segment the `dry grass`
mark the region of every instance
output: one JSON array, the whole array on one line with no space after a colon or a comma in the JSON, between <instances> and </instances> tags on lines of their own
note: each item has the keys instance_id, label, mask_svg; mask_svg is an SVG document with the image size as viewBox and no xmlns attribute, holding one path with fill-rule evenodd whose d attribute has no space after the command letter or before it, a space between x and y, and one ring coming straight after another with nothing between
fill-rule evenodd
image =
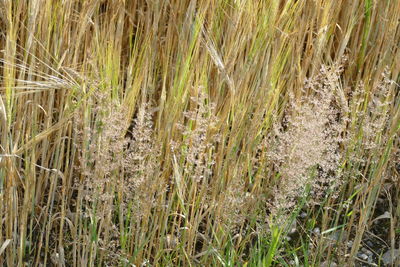
<instances>
[{"instance_id":1,"label":"dry grass","mask_svg":"<svg viewBox=\"0 0 400 267\"><path fill-rule=\"evenodd\" d=\"M375 254L369 258L378 264L383 253L400 247L400 189L399 185L400 157L400 49L400 1L351 0L257 1L203 1L31 0L2 0L0 6L0 266L321 266L331 260L341 266L361 265L364 248Z\"/></svg>"}]
</instances>

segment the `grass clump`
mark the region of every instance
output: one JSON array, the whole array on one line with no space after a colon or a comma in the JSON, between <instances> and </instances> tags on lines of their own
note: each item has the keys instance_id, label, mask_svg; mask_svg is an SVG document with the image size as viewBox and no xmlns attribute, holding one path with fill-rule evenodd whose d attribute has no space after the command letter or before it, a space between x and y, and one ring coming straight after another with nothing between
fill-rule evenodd
<instances>
[{"instance_id":1,"label":"grass clump","mask_svg":"<svg viewBox=\"0 0 400 267\"><path fill-rule=\"evenodd\" d=\"M400 96L399 1L330 1L91 1L0 1L0 266L328 266L399 265L394 259L399 248Z\"/></svg>"}]
</instances>

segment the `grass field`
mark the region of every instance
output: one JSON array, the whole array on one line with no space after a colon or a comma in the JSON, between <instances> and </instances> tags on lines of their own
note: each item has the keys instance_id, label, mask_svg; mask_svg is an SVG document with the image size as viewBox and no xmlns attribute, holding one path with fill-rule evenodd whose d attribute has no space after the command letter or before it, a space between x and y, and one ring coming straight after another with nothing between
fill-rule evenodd
<instances>
[{"instance_id":1,"label":"grass field","mask_svg":"<svg viewBox=\"0 0 400 267\"><path fill-rule=\"evenodd\" d=\"M400 266L400 0L212 0L206 1L184 0L0 0L0 266L336 266Z\"/></svg>"}]
</instances>

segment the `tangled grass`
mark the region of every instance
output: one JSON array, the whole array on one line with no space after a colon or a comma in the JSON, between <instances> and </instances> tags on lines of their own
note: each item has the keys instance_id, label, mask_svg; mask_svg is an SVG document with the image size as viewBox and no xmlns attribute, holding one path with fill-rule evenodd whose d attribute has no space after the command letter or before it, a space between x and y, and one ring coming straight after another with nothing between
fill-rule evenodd
<instances>
[{"instance_id":1,"label":"tangled grass","mask_svg":"<svg viewBox=\"0 0 400 267\"><path fill-rule=\"evenodd\" d=\"M400 248L400 136L400 1L350 0L184 1L54 0L2 0L0 8L0 266L327 266L400 265L395 259Z\"/></svg>"}]
</instances>

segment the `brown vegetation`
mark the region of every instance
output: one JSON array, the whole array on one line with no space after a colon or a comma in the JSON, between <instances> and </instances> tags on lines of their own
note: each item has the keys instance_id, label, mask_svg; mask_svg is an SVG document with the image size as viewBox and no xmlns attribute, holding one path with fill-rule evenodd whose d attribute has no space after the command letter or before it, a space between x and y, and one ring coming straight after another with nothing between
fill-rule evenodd
<instances>
[{"instance_id":1,"label":"brown vegetation","mask_svg":"<svg viewBox=\"0 0 400 267\"><path fill-rule=\"evenodd\" d=\"M400 1L348 0L187 1L45 0L2 0L0 7L0 266L320 266L376 264L397 265L394 259L400 248L400 186L400 96Z\"/></svg>"}]
</instances>

